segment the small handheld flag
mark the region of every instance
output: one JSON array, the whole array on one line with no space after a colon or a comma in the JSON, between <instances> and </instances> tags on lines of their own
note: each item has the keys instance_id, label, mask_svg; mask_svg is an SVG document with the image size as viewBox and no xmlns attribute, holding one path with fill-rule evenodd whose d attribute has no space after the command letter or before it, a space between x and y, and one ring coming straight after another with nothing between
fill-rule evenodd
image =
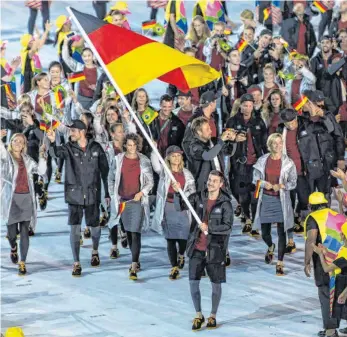
<instances>
[{"instance_id":1,"label":"small handheld flag","mask_svg":"<svg viewBox=\"0 0 347 337\"><path fill-rule=\"evenodd\" d=\"M271 9L270 8L266 8L263 10L264 20L265 22L269 17L271 13Z\"/></svg>"},{"instance_id":2,"label":"small handheld flag","mask_svg":"<svg viewBox=\"0 0 347 337\"><path fill-rule=\"evenodd\" d=\"M302 95L298 101L293 104L293 108L297 111L301 110L303 106L307 103L308 99L305 95Z\"/></svg>"},{"instance_id":3,"label":"small handheld flag","mask_svg":"<svg viewBox=\"0 0 347 337\"><path fill-rule=\"evenodd\" d=\"M57 129L60 124L60 122L56 120L52 120L51 124L49 128L50 129L54 130Z\"/></svg>"},{"instance_id":4,"label":"small handheld flag","mask_svg":"<svg viewBox=\"0 0 347 337\"><path fill-rule=\"evenodd\" d=\"M142 22L142 30L148 30L153 29L156 25L157 24L156 20L150 20Z\"/></svg>"},{"instance_id":5,"label":"small handheld flag","mask_svg":"<svg viewBox=\"0 0 347 337\"><path fill-rule=\"evenodd\" d=\"M259 198L259 194L261 186L261 180L257 180L256 187L254 193L254 198L257 199Z\"/></svg>"},{"instance_id":6,"label":"small handheld flag","mask_svg":"<svg viewBox=\"0 0 347 337\"><path fill-rule=\"evenodd\" d=\"M248 44L246 40L245 42L245 40L241 38L237 44L236 44L235 48L240 52L242 52Z\"/></svg>"},{"instance_id":7,"label":"small handheld flag","mask_svg":"<svg viewBox=\"0 0 347 337\"><path fill-rule=\"evenodd\" d=\"M56 107L59 109L64 108L65 104L64 103L64 96L62 91L60 90L56 90L54 93L55 100L56 104Z\"/></svg>"},{"instance_id":8,"label":"small handheld flag","mask_svg":"<svg viewBox=\"0 0 347 337\"><path fill-rule=\"evenodd\" d=\"M48 127L45 121L41 120L40 123L40 127L39 125L40 130L45 131L43 132L47 132L48 128Z\"/></svg>"},{"instance_id":9,"label":"small handheld flag","mask_svg":"<svg viewBox=\"0 0 347 337\"><path fill-rule=\"evenodd\" d=\"M158 115L158 112L154 110L149 107L147 107L147 108L141 116L143 120L146 125L150 125Z\"/></svg>"},{"instance_id":10,"label":"small handheld flag","mask_svg":"<svg viewBox=\"0 0 347 337\"><path fill-rule=\"evenodd\" d=\"M119 203L118 213L117 216L120 216L124 211L126 206L126 202L123 202Z\"/></svg>"},{"instance_id":11,"label":"small handheld flag","mask_svg":"<svg viewBox=\"0 0 347 337\"><path fill-rule=\"evenodd\" d=\"M160 23L156 23L154 27L153 28L153 32L157 34L157 36L161 36L164 35L165 31L165 29Z\"/></svg>"},{"instance_id":12,"label":"small handheld flag","mask_svg":"<svg viewBox=\"0 0 347 337\"><path fill-rule=\"evenodd\" d=\"M228 53L231 49L230 45L225 41L223 39L219 39L218 42L218 43L220 47L224 52Z\"/></svg>"},{"instance_id":13,"label":"small handheld flag","mask_svg":"<svg viewBox=\"0 0 347 337\"><path fill-rule=\"evenodd\" d=\"M230 35L232 32L232 28L230 27L225 27L224 34L225 35Z\"/></svg>"},{"instance_id":14,"label":"small handheld flag","mask_svg":"<svg viewBox=\"0 0 347 337\"><path fill-rule=\"evenodd\" d=\"M68 74L68 82L70 83L74 83L79 82L87 79L86 78L86 77L83 71L79 71L81 72L77 72Z\"/></svg>"}]
</instances>

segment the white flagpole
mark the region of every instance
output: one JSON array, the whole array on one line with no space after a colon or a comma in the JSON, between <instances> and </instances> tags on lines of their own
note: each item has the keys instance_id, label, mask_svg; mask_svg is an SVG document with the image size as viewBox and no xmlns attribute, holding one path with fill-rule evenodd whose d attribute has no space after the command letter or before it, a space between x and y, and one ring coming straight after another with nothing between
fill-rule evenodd
<instances>
[{"instance_id":1,"label":"white flagpole","mask_svg":"<svg viewBox=\"0 0 347 337\"><path fill-rule=\"evenodd\" d=\"M95 48L93 44L75 16L70 7L66 7L68 12L78 28L84 39L88 44L89 48L93 51L94 55L103 69L125 105L135 121L137 125L148 142L154 152L157 156L164 169L172 181L176 182L176 180L157 149L154 145L151 139L148 135L146 131L143 127L136 114L131 107L117 83L107 68L104 62ZM184 193L182 189L179 189L179 193L197 222L200 225L202 222L187 198ZM203 232L207 235L209 233Z\"/></svg>"}]
</instances>

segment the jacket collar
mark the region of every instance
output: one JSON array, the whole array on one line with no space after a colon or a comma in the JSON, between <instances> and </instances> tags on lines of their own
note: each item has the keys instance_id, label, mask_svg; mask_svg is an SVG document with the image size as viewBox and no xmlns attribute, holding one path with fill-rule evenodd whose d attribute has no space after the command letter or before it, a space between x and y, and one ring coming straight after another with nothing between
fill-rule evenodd
<instances>
[{"instance_id":1,"label":"jacket collar","mask_svg":"<svg viewBox=\"0 0 347 337\"><path fill-rule=\"evenodd\" d=\"M231 198L223 188L220 191L219 195L216 201L216 205L218 202L218 204L226 201L231 201ZM208 198L208 190L206 189L201 192L201 197L204 203L207 202Z\"/></svg>"}]
</instances>

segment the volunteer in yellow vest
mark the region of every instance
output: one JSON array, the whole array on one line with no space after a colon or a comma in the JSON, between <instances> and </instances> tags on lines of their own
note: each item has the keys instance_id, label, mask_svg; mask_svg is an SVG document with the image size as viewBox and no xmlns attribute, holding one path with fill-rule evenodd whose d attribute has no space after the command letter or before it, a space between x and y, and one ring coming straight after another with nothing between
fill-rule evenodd
<instances>
[{"instance_id":1,"label":"volunteer in yellow vest","mask_svg":"<svg viewBox=\"0 0 347 337\"><path fill-rule=\"evenodd\" d=\"M0 48L1 54L0 58L1 72L1 98L0 102L1 106L2 106L11 110L15 109L16 103L15 91L12 89L15 89L15 79L14 74L19 65L21 61L20 57L17 57L12 60L11 63L8 63L5 57L6 49L8 41L4 41L0 40ZM6 90L6 85L8 85Z\"/></svg>"},{"instance_id":2,"label":"volunteer in yellow vest","mask_svg":"<svg viewBox=\"0 0 347 337\"><path fill-rule=\"evenodd\" d=\"M64 73L66 78L68 73L74 72L70 68L64 61L62 57L62 51L64 39L68 36L70 38L69 51L73 54L75 50L84 46L84 40L73 31L71 29L72 24L70 18L64 15L60 15L55 22L56 30L56 34L54 44L54 46L57 46L57 52L59 57L59 61L63 66ZM80 59L76 61L82 61Z\"/></svg>"},{"instance_id":3,"label":"volunteer in yellow vest","mask_svg":"<svg viewBox=\"0 0 347 337\"><path fill-rule=\"evenodd\" d=\"M21 37L20 42L23 48L21 52L21 93L28 93L31 89L31 85L33 77L41 72L42 68L40 60L38 53L45 43L46 40L53 25L47 21L45 25L45 31L41 37L34 38L31 34L25 34Z\"/></svg>"},{"instance_id":4,"label":"volunteer in yellow vest","mask_svg":"<svg viewBox=\"0 0 347 337\"><path fill-rule=\"evenodd\" d=\"M339 252L338 257L330 265L326 263L325 254L325 247L321 245L313 245L314 252L318 254L323 268L324 272L329 273L335 273L336 277L335 284L335 293L333 305L333 310L332 314L337 320L338 327L339 327L347 297L347 223L344 223L341 228L341 232L340 234L343 245ZM345 328L340 330L341 333L346 334L347 332L347 328Z\"/></svg>"},{"instance_id":5,"label":"volunteer in yellow vest","mask_svg":"<svg viewBox=\"0 0 347 337\"><path fill-rule=\"evenodd\" d=\"M322 192L314 192L309 197L309 206L312 212L307 217L304 224L305 235L306 239L305 248L305 266L304 271L307 277L311 277L311 260L312 258L314 273L315 283L318 288L318 294L321 306L324 331L319 332L319 336L338 336L335 330L338 326L337 318L330 316L330 304L329 300L330 296L329 283L330 280L329 273L325 272L318 254L314 252L314 246L323 243L327 235L327 220L329 215L334 216L338 215L338 213L328 208L328 201Z\"/></svg>"}]
</instances>

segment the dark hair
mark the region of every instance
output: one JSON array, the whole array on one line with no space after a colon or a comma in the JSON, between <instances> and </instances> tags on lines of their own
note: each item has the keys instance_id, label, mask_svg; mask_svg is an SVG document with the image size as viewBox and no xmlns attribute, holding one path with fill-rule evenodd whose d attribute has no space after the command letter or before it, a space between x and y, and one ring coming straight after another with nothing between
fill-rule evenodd
<instances>
[{"instance_id":1,"label":"dark hair","mask_svg":"<svg viewBox=\"0 0 347 337\"><path fill-rule=\"evenodd\" d=\"M126 145L128 140L132 140L135 143L137 147L137 151L140 152L142 148L142 141L141 137L134 133L130 133L125 136L123 144L123 150L126 151Z\"/></svg>"},{"instance_id":2,"label":"dark hair","mask_svg":"<svg viewBox=\"0 0 347 337\"><path fill-rule=\"evenodd\" d=\"M201 130L202 126L206 123L208 124L209 123L207 119L204 117L199 117L195 119L194 119L191 126L191 131L192 129L193 134L197 136L198 135L197 132Z\"/></svg>"},{"instance_id":3,"label":"dark hair","mask_svg":"<svg viewBox=\"0 0 347 337\"><path fill-rule=\"evenodd\" d=\"M249 25L250 26L247 26L243 29L246 30L252 30L254 34L255 32L255 28Z\"/></svg>"},{"instance_id":4,"label":"dark hair","mask_svg":"<svg viewBox=\"0 0 347 337\"><path fill-rule=\"evenodd\" d=\"M110 125L110 132L114 133L115 132L117 127L122 126L124 128L123 124L118 122L113 123L115 124Z\"/></svg>"},{"instance_id":5,"label":"dark hair","mask_svg":"<svg viewBox=\"0 0 347 337\"><path fill-rule=\"evenodd\" d=\"M117 114L119 122L120 120L121 122L121 117L120 112L117 106L113 105L110 106L106 108L104 114L103 124L108 133L109 133L110 129L110 125L111 126L107 120L107 116L106 116L108 111L111 110L115 111Z\"/></svg>"},{"instance_id":6,"label":"dark hair","mask_svg":"<svg viewBox=\"0 0 347 337\"><path fill-rule=\"evenodd\" d=\"M95 132L93 124L94 118L93 114L90 112L84 112L80 115L82 116L83 114L87 119L88 123L86 133L86 138L93 139L95 138Z\"/></svg>"},{"instance_id":7,"label":"dark hair","mask_svg":"<svg viewBox=\"0 0 347 337\"><path fill-rule=\"evenodd\" d=\"M316 211L322 209L327 208L328 204L327 203L323 203L323 204L310 205L310 207L312 211Z\"/></svg>"},{"instance_id":8,"label":"dark hair","mask_svg":"<svg viewBox=\"0 0 347 337\"><path fill-rule=\"evenodd\" d=\"M165 101L166 102L173 102L173 98L169 95L167 94L165 94L161 96L160 100L160 104Z\"/></svg>"},{"instance_id":9,"label":"dark hair","mask_svg":"<svg viewBox=\"0 0 347 337\"><path fill-rule=\"evenodd\" d=\"M56 67L57 67L61 70L59 71L63 71L63 68L61 63L57 61L52 61L49 65L48 69L49 69L50 72L51 68Z\"/></svg>"},{"instance_id":10,"label":"dark hair","mask_svg":"<svg viewBox=\"0 0 347 337\"><path fill-rule=\"evenodd\" d=\"M225 178L223 173L217 170L213 170L208 174L220 177L222 183L226 182L225 181Z\"/></svg>"},{"instance_id":11,"label":"dark hair","mask_svg":"<svg viewBox=\"0 0 347 337\"><path fill-rule=\"evenodd\" d=\"M86 51L88 50L89 51L93 54L91 55L94 55L92 50L90 50L92 49L88 47L84 47L82 50L81 55Z\"/></svg>"}]
</instances>

